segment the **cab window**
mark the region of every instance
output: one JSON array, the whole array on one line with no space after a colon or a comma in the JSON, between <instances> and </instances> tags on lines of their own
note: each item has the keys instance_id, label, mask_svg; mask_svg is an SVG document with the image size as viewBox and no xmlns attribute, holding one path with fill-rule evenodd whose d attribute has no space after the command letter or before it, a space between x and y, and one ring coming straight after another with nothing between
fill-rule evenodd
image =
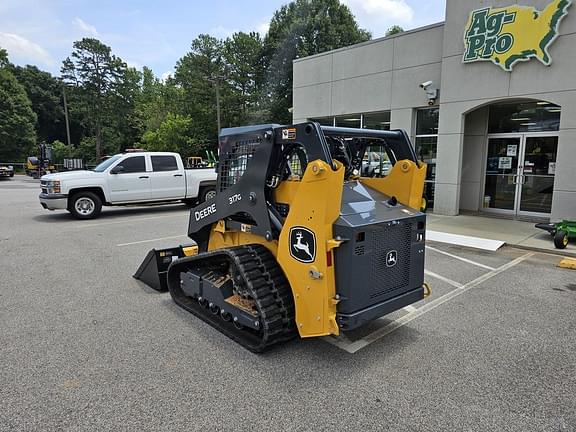
<instances>
[{"instance_id":1,"label":"cab window","mask_svg":"<svg viewBox=\"0 0 576 432\"><path fill-rule=\"evenodd\" d=\"M160 171L174 171L178 170L178 167L176 159L174 156L165 155L163 156L151 156L153 171L157 172Z\"/></svg>"},{"instance_id":2,"label":"cab window","mask_svg":"<svg viewBox=\"0 0 576 432\"><path fill-rule=\"evenodd\" d=\"M120 173L133 173L146 172L145 156L135 156L124 159L116 166L122 166L123 168Z\"/></svg>"}]
</instances>

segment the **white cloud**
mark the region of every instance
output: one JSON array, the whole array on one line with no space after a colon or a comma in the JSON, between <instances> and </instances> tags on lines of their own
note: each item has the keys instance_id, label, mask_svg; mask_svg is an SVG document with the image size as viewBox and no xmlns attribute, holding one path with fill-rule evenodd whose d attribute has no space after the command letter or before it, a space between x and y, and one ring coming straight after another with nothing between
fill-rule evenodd
<instances>
[{"instance_id":1,"label":"white cloud","mask_svg":"<svg viewBox=\"0 0 576 432\"><path fill-rule=\"evenodd\" d=\"M269 29L270 23L270 19L267 20L262 22L256 25L256 31L263 37L267 34Z\"/></svg>"},{"instance_id":2,"label":"white cloud","mask_svg":"<svg viewBox=\"0 0 576 432\"><path fill-rule=\"evenodd\" d=\"M161 80L162 82L166 82L169 78L173 78L173 72L171 71L166 71L168 72L164 72L161 76Z\"/></svg>"},{"instance_id":3,"label":"white cloud","mask_svg":"<svg viewBox=\"0 0 576 432\"><path fill-rule=\"evenodd\" d=\"M414 11L410 5L404 0L342 0L342 2L348 6L356 17L360 27L364 28L372 32L375 37L383 36L390 26L395 25L409 26L413 23L414 17Z\"/></svg>"},{"instance_id":4,"label":"white cloud","mask_svg":"<svg viewBox=\"0 0 576 432\"><path fill-rule=\"evenodd\" d=\"M75 28L84 34L86 34L90 36L98 36L98 33L96 27L86 22L80 18L79 17L75 17L72 22Z\"/></svg>"},{"instance_id":5,"label":"white cloud","mask_svg":"<svg viewBox=\"0 0 576 432\"><path fill-rule=\"evenodd\" d=\"M232 36L232 35L240 30L236 29L231 29L220 25L212 29L207 33L214 37L221 39L225 39Z\"/></svg>"},{"instance_id":6,"label":"white cloud","mask_svg":"<svg viewBox=\"0 0 576 432\"><path fill-rule=\"evenodd\" d=\"M48 66L53 66L55 62L50 53L39 45L23 37L13 33L8 33L0 32L0 46L4 48L8 51L10 57L15 57L25 62L38 63Z\"/></svg>"},{"instance_id":7,"label":"white cloud","mask_svg":"<svg viewBox=\"0 0 576 432\"><path fill-rule=\"evenodd\" d=\"M125 59L124 62L126 63L128 67L137 69L138 70L142 69L143 66L142 65L140 62L129 59Z\"/></svg>"}]
</instances>

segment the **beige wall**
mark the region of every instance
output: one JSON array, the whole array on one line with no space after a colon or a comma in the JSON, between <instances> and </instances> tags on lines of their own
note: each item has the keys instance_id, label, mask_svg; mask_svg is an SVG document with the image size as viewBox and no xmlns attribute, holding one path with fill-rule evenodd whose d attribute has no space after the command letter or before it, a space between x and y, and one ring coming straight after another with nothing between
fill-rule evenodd
<instances>
[{"instance_id":1,"label":"beige wall","mask_svg":"<svg viewBox=\"0 0 576 432\"><path fill-rule=\"evenodd\" d=\"M516 64L511 74L489 62L462 64L464 30L470 11L489 6L501 7L518 3L543 9L550 0L447 0L446 22L393 36L295 61L294 66L294 122L300 122L310 118L391 110L391 127L406 129L413 138L415 109L427 106L427 99L419 84L430 79L440 86L440 110L435 205L434 212L451 215L458 214L460 209L477 210L482 194L486 136L487 106L492 103L521 99L545 100L562 106L556 175L552 208L552 221L564 218L576 219L576 72L576 5L560 23L560 36L549 49L553 64L548 68L535 59Z\"/></svg>"}]
</instances>

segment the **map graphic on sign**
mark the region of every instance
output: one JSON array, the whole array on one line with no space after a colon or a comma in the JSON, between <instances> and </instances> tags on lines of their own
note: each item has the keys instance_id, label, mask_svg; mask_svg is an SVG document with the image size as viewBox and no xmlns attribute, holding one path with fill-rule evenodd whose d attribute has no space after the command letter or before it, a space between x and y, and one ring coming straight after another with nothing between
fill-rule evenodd
<instances>
[{"instance_id":1,"label":"map graphic on sign","mask_svg":"<svg viewBox=\"0 0 576 432\"><path fill-rule=\"evenodd\" d=\"M553 0L541 12L533 7L515 5L501 8L485 8L472 11L469 18L464 35L465 52L463 58L464 64L479 61L491 61L507 71L511 71L514 64L520 61L527 61L532 58L536 58L548 67L552 61L548 49L557 37L559 24L563 17L567 15L572 0Z\"/></svg>"}]
</instances>

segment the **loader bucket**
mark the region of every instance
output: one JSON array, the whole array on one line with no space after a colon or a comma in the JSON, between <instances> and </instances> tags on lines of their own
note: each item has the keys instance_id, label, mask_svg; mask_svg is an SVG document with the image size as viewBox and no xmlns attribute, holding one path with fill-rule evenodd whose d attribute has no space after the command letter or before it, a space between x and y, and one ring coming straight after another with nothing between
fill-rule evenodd
<instances>
[{"instance_id":1,"label":"loader bucket","mask_svg":"<svg viewBox=\"0 0 576 432\"><path fill-rule=\"evenodd\" d=\"M162 249L151 249L133 276L134 278L139 280L157 291L168 291L166 276L169 265L175 260L182 257L197 254L197 246L179 246L175 247Z\"/></svg>"}]
</instances>

